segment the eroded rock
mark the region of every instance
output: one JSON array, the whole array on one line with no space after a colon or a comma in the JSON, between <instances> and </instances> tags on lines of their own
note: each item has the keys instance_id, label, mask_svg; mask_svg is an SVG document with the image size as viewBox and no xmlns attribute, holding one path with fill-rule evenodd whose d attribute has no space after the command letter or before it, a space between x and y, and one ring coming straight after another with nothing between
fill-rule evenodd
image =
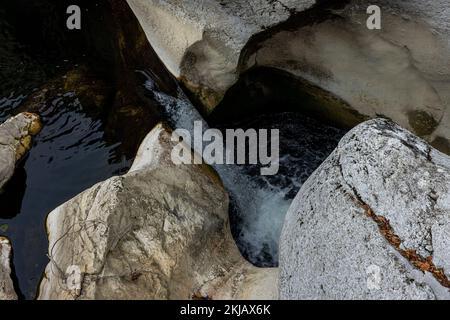
<instances>
[{"instance_id":1,"label":"eroded rock","mask_svg":"<svg viewBox=\"0 0 450 320\"><path fill-rule=\"evenodd\" d=\"M361 124L346 135L332 154L306 182L292 204L286 218L280 243L280 296L286 299L450 299L450 158L431 147L422 140L388 120L376 119Z\"/></svg>"},{"instance_id":2,"label":"eroded rock","mask_svg":"<svg viewBox=\"0 0 450 320\"><path fill-rule=\"evenodd\" d=\"M170 155L173 146L170 131L161 124L151 131L142 144L132 168L126 175L115 177L96 185L59 207L49 214L47 222L49 237L49 255L51 259L40 287L39 299L164 299L277 298L277 269L259 269L252 266L242 258L231 236L228 220L228 197L217 174L207 165L185 165L177 166L172 163Z\"/></svg>"},{"instance_id":3,"label":"eroded rock","mask_svg":"<svg viewBox=\"0 0 450 320\"><path fill-rule=\"evenodd\" d=\"M207 113L213 110L222 99L224 94L242 73L254 67L266 67L277 68L298 77L300 86L324 102L324 111L342 125L353 126L363 119L384 115L429 141L443 152L450 152L450 113L447 107L450 103L449 87L450 61L449 15L447 0L441 0L430 3L419 0L406 1L384 0L312 1L196 1L128 0L155 50L172 73L181 79L185 84L203 104ZM382 30L368 30L366 23L368 18L367 9L371 5L379 5L382 11ZM317 88L330 93L324 95Z\"/></svg>"},{"instance_id":4,"label":"eroded rock","mask_svg":"<svg viewBox=\"0 0 450 320\"><path fill-rule=\"evenodd\" d=\"M11 254L12 248L11 250L11 245L8 239L0 236L0 300L17 300L17 295L14 289L13 283L11 277L11 268L10 264Z\"/></svg>"},{"instance_id":5,"label":"eroded rock","mask_svg":"<svg viewBox=\"0 0 450 320\"><path fill-rule=\"evenodd\" d=\"M149 41L158 55L168 68L175 76L180 77L189 88L196 93L207 109L212 108L220 101L225 91L234 83L238 76L236 71L240 53L248 40L252 35L283 21L290 17L293 12L303 10L314 4L316 0L296 0L280 1L262 0L240 1L233 0L221 1L206 1L202 0L188 1L158 0L128 0L129 4L141 23Z\"/></svg>"},{"instance_id":6,"label":"eroded rock","mask_svg":"<svg viewBox=\"0 0 450 320\"><path fill-rule=\"evenodd\" d=\"M305 12L285 25L278 26L277 30L268 30L249 43L243 56L241 70L244 71L255 66L266 66L281 69L327 91L348 103L353 109L365 116L373 118L381 115L391 119L429 141L433 141L435 146L446 152L450 134L449 96L450 56L450 15L447 1L426 2L418 0L406 1L384 0L375 1L361 0L353 0L340 9L332 10L326 6ZM366 11L369 5L379 5L382 13L381 30L369 30L365 24L368 17ZM443 140L447 143L438 142Z\"/></svg>"},{"instance_id":7,"label":"eroded rock","mask_svg":"<svg viewBox=\"0 0 450 320\"><path fill-rule=\"evenodd\" d=\"M16 163L28 152L32 145L32 136L36 135L41 129L42 126L38 115L24 112L17 115L9 119L0 125L0 189L4 186L9 179L13 176Z\"/></svg>"}]
</instances>

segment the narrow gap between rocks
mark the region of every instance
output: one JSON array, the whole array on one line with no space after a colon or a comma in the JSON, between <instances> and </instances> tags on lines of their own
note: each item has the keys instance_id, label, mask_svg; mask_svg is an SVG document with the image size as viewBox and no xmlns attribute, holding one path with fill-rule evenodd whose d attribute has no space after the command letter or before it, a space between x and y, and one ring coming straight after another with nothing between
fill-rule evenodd
<instances>
[{"instance_id":1,"label":"narrow gap between rocks","mask_svg":"<svg viewBox=\"0 0 450 320\"><path fill-rule=\"evenodd\" d=\"M261 176L259 165L236 165L236 171L246 182L241 185L235 183L229 192L231 197L230 218L232 233L241 252L248 261L259 267L273 267L278 265L278 243L285 215L293 199L303 184L313 172L329 155L349 128L338 121L334 121L328 112L329 108L340 104L345 115L347 106L337 98L299 78L294 77L286 72L271 68L262 67L250 70L242 75L237 83L228 90L223 100L207 119L210 126L223 130L236 128L249 129L280 129L280 167L278 173L272 176ZM227 177L222 174L222 179L227 180Z\"/></svg>"}]
</instances>

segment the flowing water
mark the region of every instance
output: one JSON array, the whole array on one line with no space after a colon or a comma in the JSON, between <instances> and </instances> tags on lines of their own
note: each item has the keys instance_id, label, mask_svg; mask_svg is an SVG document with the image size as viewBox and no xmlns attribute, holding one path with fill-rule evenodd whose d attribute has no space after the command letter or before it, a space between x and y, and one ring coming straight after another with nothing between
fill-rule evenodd
<instances>
[{"instance_id":1,"label":"flowing water","mask_svg":"<svg viewBox=\"0 0 450 320\"><path fill-rule=\"evenodd\" d=\"M45 229L45 218L51 210L98 182L128 170L132 160L124 145L132 138L108 134L114 130L101 113L94 111L83 99L54 79L63 79L66 72L77 68L77 63L70 58L47 58L44 50L35 57L15 35L14 28L6 22L0 5L0 122L23 109L33 95L42 91L48 83L59 89L50 88L51 94L32 110L41 114L44 125L43 130L35 137L32 149L18 166L14 176L0 195L0 235L11 239L14 253L13 261L16 284L24 298L33 298L43 271L48 261L46 256L48 244ZM278 241L285 214L293 198L305 180L333 149L344 132L296 113L288 112L266 115L258 112L244 120L218 124L222 128L249 128L280 129L280 170L276 176L259 176L259 166L214 165L230 194L231 202L230 216L233 234L242 253L249 261L259 266L275 266L278 261ZM152 80L162 75L146 75L145 86L150 97L163 106L163 112L174 128L183 128L192 132L195 120L203 121L205 131L209 126L180 89L177 97L164 94ZM122 129L126 127L122 121L118 122ZM65 47L59 42L58 47Z\"/></svg>"},{"instance_id":2,"label":"flowing water","mask_svg":"<svg viewBox=\"0 0 450 320\"><path fill-rule=\"evenodd\" d=\"M231 199L230 219L233 235L241 252L249 261L258 266L276 266L278 262L278 243L285 215L293 199L305 181L333 150L346 131L321 123L301 114L290 112L274 114L265 114L249 117L249 119L222 125L219 129L231 128L280 129L280 170L275 176L260 176L260 165L218 165L212 164L221 177ZM177 98L166 95L158 91L154 84L148 76L145 86L160 102L165 108L165 112L173 128L187 129L194 136L194 121L202 121L204 130L208 129L208 124L190 102L181 90ZM201 155L204 150L195 150Z\"/></svg>"}]
</instances>

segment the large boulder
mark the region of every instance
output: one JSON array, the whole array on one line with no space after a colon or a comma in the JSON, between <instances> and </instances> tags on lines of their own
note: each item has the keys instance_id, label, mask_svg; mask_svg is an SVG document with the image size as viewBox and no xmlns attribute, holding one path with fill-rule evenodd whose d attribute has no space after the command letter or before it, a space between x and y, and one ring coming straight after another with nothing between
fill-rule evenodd
<instances>
[{"instance_id":1,"label":"large boulder","mask_svg":"<svg viewBox=\"0 0 450 320\"><path fill-rule=\"evenodd\" d=\"M128 0L128 3L138 18L151 44L160 58L174 75L181 78L190 89L195 92L207 108L212 108L220 101L224 93L235 81L238 75L236 71L241 51L251 36L263 30L288 19L293 12L303 10L314 4L316 0L292 0L284 1L262 0L252 0L242 1L238 0L216 1L195 0L189 1L159 0Z\"/></svg>"},{"instance_id":2,"label":"large boulder","mask_svg":"<svg viewBox=\"0 0 450 320\"><path fill-rule=\"evenodd\" d=\"M16 164L28 152L32 145L32 136L37 134L41 129L41 124L39 116L31 113L21 113L9 119L0 125L0 189L4 186L9 179L13 176Z\"/></svg>"},{"instance_id":3,"label":"large boulder","mask_svg":"<svg viewBox=\"0 0 450 320\"><path fill-rule=\"evenodd\" d=\"M295 20L280 26L275 30L268 30L264 32L247 45L242 57L240 69L244 71L256 66L264 66L280 69L323 89L344 101L360 114L371 118L379 116L387 117L424 138L442 151L450 154L450 93L450 13L447 0L431 1L411 0L407 1L389 0L352 0L340 9L332 10L327 5L306 11ZM369 30L366 24L368 18L367 9L370 5L378 5L381 9L381 30ZM341 110L327 111L339 121L350 117L343 115L345 108ZM357 123L344 123L352 126Z\"/></svg>"},{"instance_id":4,"label":"large boulder","mask_svg":"<svg viewBox=\"0 0 450 320\"><path fill-rule=\"evenodd\" d=\"M12 249L10 243L8 239L0 236L0 300L17 300L17 295L14 289L13 283L11 277L11 267L10 262Z\"/></svg>"},{"instance_id":5,"label":"large boulder","mask_svg":"<svg viewBox=\"0 0 450 320\"><path fill-rule=\"evenodd\" d=\"M155 50L171 72L182 80L185 84L203 104L207 113L213 110L222 99L225 93L242 73L255 67L270 67L282 70L297 78L300 86L322 102L324 111L328 117L344 125L353 126L366 119L381 116L388 117L430 142L440 150L450 154L450 96L449 92L450 82L450 14L447 0L427 1L420 0L400 1L396 0L286 1L255 0L249 1L214 1L128 0ZM367 10L370 5L378 5L381 9L381 30L369 30L366 24L368 17Z\"/></svg>"},{"instance_id":6,"label":"large boulder","mask_svg":"<svg viewBox=\"0 0 450 320\"><path fill-rule=\"evenodd\" d=\"M282 233L280 245L280 298L285 299L450 299L450 158L432 148L422 140L388 120L377 119L363 123L348 133L341 141L338 147L304 184L288 211Z\"/></svg>"},{"instance_id":7,"label":"large boulder","mask_svg":"<svg viewBox=\"0 0 450 320\"><path fill-rule=\"evenodd\" d=\"M205 165L175 165L171 159L172 143L170 130L163 125L157 125L148 135L141 146L133 166L127 174L109 179L96 185L59 207L49 214L47 221L50 260L40 286L39 299L216 299L223 298L238 299L262 298L271 299L277 297L277 269L259 269L251 265L242 258L231 236L228 219L228 197L220 179L212 169ZM192 152L186 148L184 152Z\"/></svg>"}]
</instances>

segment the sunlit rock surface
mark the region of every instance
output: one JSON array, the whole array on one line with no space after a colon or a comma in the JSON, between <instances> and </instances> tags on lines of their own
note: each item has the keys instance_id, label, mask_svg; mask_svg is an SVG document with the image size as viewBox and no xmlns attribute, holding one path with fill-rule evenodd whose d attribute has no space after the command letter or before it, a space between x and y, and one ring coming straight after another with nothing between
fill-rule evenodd
<instances>
[{"instance_id":1,"label":"sunlit rock surface","mask_svg":"<svg viewBox=\"0 0 450 320\"><path fill-rule=\"evenodd\" d=\"M47 225L49 236L49 255L51 259L40 287L39 299L242 299L277 298L277 269L259 269L252 266L242 258L231 236L228 221L228 196L215 172L209 166L187 165L177 166L172 163L170 155L173 144L170 140L170 131L162 125L157 125L146 138L142 144L132 168L126 175L112 178L96 185L56 209L48 216Z\"/></svg>"},{"instance_id":2,"label":"sunlit rock surface","mask_svg":"<svg viewBox=\"0 0 450 320\"><path fill-rule=\"evenodd\" d=\"M346 135L332 154L306 182L290 207L284 225L280 242L280 298L285 299L450 299L450 158L431 147L422 140L388 120L376 119L361 124Z\"/></svg>"}]
</instances>

